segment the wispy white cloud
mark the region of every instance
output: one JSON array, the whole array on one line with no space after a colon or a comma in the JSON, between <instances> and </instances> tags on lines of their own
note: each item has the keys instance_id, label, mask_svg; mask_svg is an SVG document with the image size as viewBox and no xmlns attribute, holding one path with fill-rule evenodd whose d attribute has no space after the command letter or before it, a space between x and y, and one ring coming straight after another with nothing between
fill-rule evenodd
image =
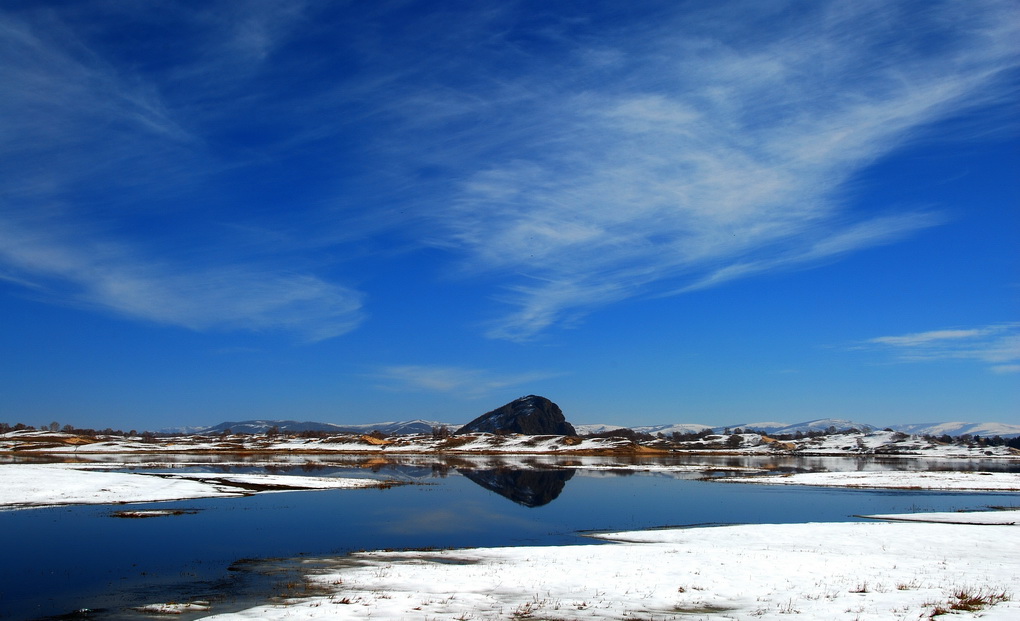
<instances>
[{"instance_id":1,"label":"wispy white cloud","mask_svg":"<svg viewBox=\"0 0 1020 621\"><path fill-rule=\"evenodd\" d=\"M362 321L362 295L356 291L326 282L310 274L293 273L271 265L218 263L205 263L201 266L149 257L123 244L106 240L99 233L77 236L76 231L55 225L23 229L0 217L0 261L24 274L23 280L37 298L86 307L96 308L140 319L198 330L217 329L240 329L258 331L286 330L300 335L305 340L316 341L347 333Z\"/></svg>"},{"instance_id":2,"label":"wispy white cloud","mask_svg":"<svg viewBox=\"0 0 1020 621\"><path fill-rule=\"evenodd\" d=\"M962 340L970 340L987 336L992 330L988 328L981 329L953 330L939 330L900 336L877 337L869 341L870 343L886 345L897 347L908 347L912 348L943 344L948 341L955 342Z\"/></svg>"},{"instance_id":3,"label":"wispy white cloud","mask_svg":"<svg viewBox=\"0 0 1020 621\"><path fill-rule=\"evenodd\" d=\"M382 387L395 390L409 390L445 393L467 398L480 398L505 389L557 377L561 373L539 372L508 374L500 374L486 370L452 366L420 365L396 365L380 368L372 377L383 382Z\"/></svg>"},{"instance_id":4,"label":"wispy white cloud","mask_svg":"<svg viewBox=\"0 0 1020 621\"><path fill-rule=\"evenodd\" d=\"M614 42L616 54L595 54L580 40L570 71L524 76L515 83L517 91L535 97L515 121L518 142L508 148L511 156L474 173L464 183L453 208L440 213L471 270L524 275L504 299L517 309L494 323L491 336L525 339L557 322L629 296L691 291L764 272L814 264L866 248L899 240L947 219L936 211L899 213L853 208L848 183L867 166L913 140L924 138L930 124L975 106L1001 103L1010 93L1006 75L1018 65L1017 21L1007 3L899 5L864 3L817 3L764 25L751 5L728 6L725 10L749 15L743 26L720 18L715 9L679 15Z\"/></svg>"},{"instance_id":5,"label":"wispy white cloud","mask_svg":"<svg viewBox=\"0 0 1020 621\"><path fill-rule=\"evenodd\" d=\"M330 277L339 270L321 255L347 256L355 245L435 246L448 250L462 274L496 283L508 312L488 323L490 337L527 339L554 325L569 325L595 308L630 298L685 293L776 270L813 266L875 245L893 243L949 220L934 207L853 206L853 179L873 162L926 135L931 124L972 108L998 104L1011 95L1004 77L1017 68L1020 34L1012 1L924 2L703 3L696 8L652 2L635 8L635 18L545 13L540 28L510 2L472 3L468 8L405 12L402 1L351 6L268 0L244 5L212 1L199 10L95 2L54 10L0 11L0 118L19 120L1 128L0 230L12 241L0 266L5 282L47 282L54 297L187 327L284 328L307 334L337 334L358 323L362 295ZM129 21L164 38L150 44L108 36ZM274 194L247 205L246 184L274 177ZM193 225L173 238L151 222L169 215Z\"/></svg>"},{"instance_id":6,"label":"wispy white cloud","mask_svg":"<svg viewBox=\"0 0 1020 621\"><path fill-rule=\"evenodd\" d=\"M70 28L47 13L31 24L0 13L0 83L6 96L0 99L0 116L18 121L6 124L0 134L0 149L8 172L3 183L6 209L20 200L52 199L99 175L122 187L166 172L166 155L193 141L195 137L174 116L148 84L124 79L118 71L84 45ZM130 171L130 181L122 173ZM153 164L163 162L153 171Z\"/></svg>"},{"instance_id":7,"label":"wispy white cloud","mask_svg":"<svg viewBox=\"0 0 1020 621\"><path fill-rule=\"evenodd\" d=\"M701 279L670 294L685 293L721 284L725 282L766 272L813 265L820 261L837 258L841 255L859 250L865 247L881 245L896 242L911 234L924 228L945 223L945 218L942 214L921 212L917 213L875 218L860 224L846 227L834 233L829 237L820 238L778 256L767 257L753 261L731 264L710 273Z\"/></svg>"},{"instance_id":8,"label":"wispy white cloud","mask_svg":"<svg viewBox=\"0 0 1020 621\"><path fill-rule=\"evenodd\" d=\"M210 104L223 98L266 60L300 17L303 2L259 2L238 13L229 3L193 14L178 13L173 7L157 10L157 17L111 6L83 5L63 12L43 10L0 14L0 117L19 120L0 130L0 148L6 172L0 184L0 265L3 280L27 287L37 299L104 310L137 319L201 330L288 331L312 342L354 330L362 320L362 293L323 278L288 246L286 226L272 230L277 239L252 244L250 232L258 223L237 217L206 196L225 192L202 184L244 164L218 154L205 125L222 112ZM166 57L146 58L167 64L143 71L79 33L102 31L93 20L105 17L112 25L122 16L145 28L164 18L167 25L188 21L206 35L185 40ZM237 227L248 227L248 236L237 234Z\"/></svg>"},{"instance_id":9,"label":"wispy white cloud","mask_svg":"<svg viewBox=\"0 0 1020 621\"><path fill-rule=\"evenodd\" d=\"M886 350L895 355L898 360L909 362L951 360L969 360L988 364L990 370L997 373L1011 373L1020 371L1020 327L1020 323L1004 323L974 328L937 330L894 336L884 336L871 339L862 344L861 348Z\"/></svg>"}]
</instances>

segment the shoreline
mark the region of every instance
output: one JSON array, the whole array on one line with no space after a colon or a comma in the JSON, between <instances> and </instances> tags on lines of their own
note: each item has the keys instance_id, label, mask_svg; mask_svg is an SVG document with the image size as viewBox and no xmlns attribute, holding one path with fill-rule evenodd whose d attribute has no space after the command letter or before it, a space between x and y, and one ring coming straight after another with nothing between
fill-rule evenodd
<instances>
[{"instance_id":1,"label":"shoreline","mask_svg":"<svg viewBox=\"0 0 1020 621\"><path fill-rule=\"evenodd\" d=\"M418 434L384 438L368 435L305 436L281 434L159 437L85 436L49 431L16 431L0 434L0 455L76 455L121 454L155 455L168 453L257 455L276 454L307 455L386 455L390 454L469 455L546 455L655 457L672 456L709 456L732 457L755 456L800 457L945 458L1020 460L1020 450L1004 445L991 446L979 442L947 443L886 431L839 433L790 441L781 441L755 433L731 434L724 443L723 436L711 436L709 440L676 442L663 438L639 441L620 437L499 434L483 433L446 437Z\"/></svg>"},{"instance_id":2,"label":"shoreline","mask_svg":"<svg viewBox=\"0 0 1020 621\"><path fill-rule=\"evenodd\" d=\"M1013 585L1020 584L1020 562L1012 552L1020 545L1020 530L1013 525L883 522L730 525L612 532L592 535L608 544L537 547L477 548L431 551L371 551L332 560L332 567L316 569L305 578L313 587L329 591L312 597L290 599L209 617L215 620L368 618L497 620L532 618L564 621L578 618L629 619L781 620L790 618L856 620L923 619L954 611L953 619L1003 620L1016 618L1020 605Z\"/></svg>"},{"instance_id":3,"label":"shoreline","mask_svg":"<svg viewBox=\"0 0 1020 621\"><path fill-rule=\"evenodd\" d=\"M421 620L602 619L693 619L786 620L792 613L806 619L924 619L940 606L952 608L957 588L987 602L980 609L981 620L998 621L1020 613L1019 593L1007 592L1011 584L1020 583L1020 560L1006 552L1020 548L1019 511L1014 506L1007 512L865 515L859 517L881 521L685 525L641 530L583 533L603 544L358 552L338 558L297 558L296 588L290 592L313 597L262 600L220 614L198 602L146 602L148 609L184 613L188 618L211 614L222 621L241 619L395 618ZM40 493L54 496L66 476L65 487L87 496L90 490L116 491L114 483L134 482L118 500L94 497L91 504L176 500L164 486L201 484L226 497L276 491L345 487L344 477L317 477L304 470L275 471L271 474L109 472L109 468L166 468L175 458L228 456L222 452L162 451L152 454L106 452L90 454L91 463L0 464L0 493L11 499L19 493L12 481L34 479L47 486ZM1020 472L910 470L911 459L901 461L908 469L834 472L830 484L871 476L880 488L945 489L937 483L951 480L998 484L991 491L1012 506L1020 489ZM536 455L511 453L452 455L433 453L393 453L394 460L464 459L456 468L505 468L508 461L522 468L585 470L584 456L569 454ZM693 477L718 471L719 463L669 463L660 456L601 455L589 459L593 472L609 469ZM762 474L731 482L766 484L769 480L815 486L818 473ZM296 454L287 450L240 453L272 462ZM365 457L365 465L378 465L384 455L360 452L344 456ZM853 456L830 461L855 465L861 458L885 461L888 456ZM157 485L169 495L157 500L140 493ZM743 455L753 462L791 456ZM960 612L954 619L976 619L978 613ZM756 470L734 466L728 471L734 475ZM704 482L727 482L727 477L706 476ZM208 464L180 461L180 465L224 465L211 459ZM954 494L983 489L956 486ZM378 479L360 479L360 484L381 484ZM38 458L67 459L65 453ZM149 460L145 463L130 463L135 456ZM289 465L300 468L300 457Z\"/></svg>"}]
</instances>

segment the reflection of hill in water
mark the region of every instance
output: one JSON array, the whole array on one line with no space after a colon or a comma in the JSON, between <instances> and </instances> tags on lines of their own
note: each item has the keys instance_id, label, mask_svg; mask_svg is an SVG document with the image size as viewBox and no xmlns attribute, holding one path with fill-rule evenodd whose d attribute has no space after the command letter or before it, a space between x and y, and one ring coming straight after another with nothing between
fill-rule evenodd
<instances>
[{"instance_id":1,"label":"reflection of hill in water","mask_svg":"<svg viewBox=\"0 0 1020 621\"><path fill-rule=\"evenodd\" d=\"M458 469L459 473L479 485L524 506L535 507L545 505L558 497L568 481L574 474L574 470L526 470L499 468L495 469Z\"/></svg>"}]
</instances>

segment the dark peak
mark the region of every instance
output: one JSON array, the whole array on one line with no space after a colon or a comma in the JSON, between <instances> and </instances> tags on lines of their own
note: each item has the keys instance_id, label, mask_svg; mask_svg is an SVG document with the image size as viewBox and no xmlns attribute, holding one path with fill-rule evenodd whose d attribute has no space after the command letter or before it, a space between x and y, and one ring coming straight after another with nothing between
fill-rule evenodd
<instances>
[{"instance_id":1,"label":"dark peak","mask_svg":"<svg viewBox=\"0 0 1020 621\"><path fill-rule=\"evenodd\" d=\"M516 433L528 435L577 435L571 423L566 421L559 407L547 398L535 395L529 395L517 399L477 418L460 428L457 433L483 432L488 433Z\"/></svg>"},{"instance_id":2,"label":"dark peak","mask_svg":"<svg viewBox=\"0 0 1020 621\"><path fill-rule=\"evenodd\" d=\"M507 405L509 405L516 409L523 409L528 408L533 409L542 407L546 403L552 403L551 401L543 397L535 395L527 395L514 400Z\"/></svg>"}]
</instances>

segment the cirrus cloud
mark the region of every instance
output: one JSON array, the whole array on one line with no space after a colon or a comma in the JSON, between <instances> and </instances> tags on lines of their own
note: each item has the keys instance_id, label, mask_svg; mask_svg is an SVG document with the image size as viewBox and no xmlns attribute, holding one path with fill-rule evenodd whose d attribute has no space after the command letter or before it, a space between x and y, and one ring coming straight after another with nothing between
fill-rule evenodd
<instances>
[{"instance_id":1,"label":"cirrus cloud","mask_svg":"<svg viewBox=\"0 0 1020 621\"><path fill-rule=\"evenodd\" d=\"M448 229L447 246L465 255L465 270L501 274L507 294L501 297L513 310L491 324L489 336L525 340L550 327L625 298L688 292L767 272L813 265L874 246L896 242L950 219L936 210L864 210L852 202L851 182L876 161L928 135L931 125L974 107L999 105L1013 94L1008 75L1018 66L1017 23L1008 4L991 1L977 7L946 3L905 6L895 2L817 3L789 12L781 20L748 3L729 3L725 11L747 13L745 21L720 20L720 9L686 10L651 23L623 25L629 36L598 43L564 36L573 53L563 62L568 69L518 77L500 89L517 95L504 105L496 92L480 107L514 130L514 140L498 147L507 157L482 167L463 182L452 208L436 215ZM485 141L485 131L465 141Z\"/></svg>"},{"instance_id":2,"label":"cirrus cloud","mask_svg":"<svg viewBox=\"0 0 1020 621\"><path fill-rule=\"evenodd\" d=\"M1020 371L1020 323L1004 323L972 328L943 329L895 336L883 336L870 339L864 343L864 347L885 350L895 355L898 360L909 362L952 360L970 360L987 364L990 370L997 373L1012 373Z\"/></svg>"},{"instance_id":3,"label":"cirrus cloud","mask_svg":"<svg viewBox=\"0 0 1020 621\"><path fill-rule=\"evenodd\" d=\"M338 334L357 324L363 295L334 280L349 255L438 246L449 270L494 287L503 309L487 323L489 337L523 341L624 299L682 294L776 271L813 266L883 244L897 243L952 219L937 207L862 205L854 201L855 182L876 162L933 135L932 126L971 110L996 111L1016 95L1011 77L1020 65L1020 25L1009 0L773 3L733 0L723 3L638 2L624 15L611 3L538 12L515 3L487 2L409 12L402 2L349 5L266 1L239 10L230 2L210 2L203 10L89 2L53 9L0 10L0 117L19 120L0 131L5 176L0 181L0 234L19 241L0 255L0 278L9 283L48 281L76 284L53 292L52 300L91 303L139 318L188 326L295 329L305 334ZM979 133L1001 128L1007 121L989 112L968 128ZM69 213L75 236L53 229L58 218L35 218L52 210ZM151 220L173 225L191 248L168 243ZM128 25L154 37L124 40Z\"/></svg>"},{"instance_id":4,"label":"cirrus cloud","mask_svg":"<svg viewBox=\"0 0 1020 621\"><path fill-rule=\"evenodd\" d=\"M454 366L428 365L393 365L380 368L372 377L383 382L382 387L393 390L407 390L443 393L472 399L484 397L498 391L560 376L563 373L541 372L502 374L486 370Z\"/></svg>"}]
</instances>

